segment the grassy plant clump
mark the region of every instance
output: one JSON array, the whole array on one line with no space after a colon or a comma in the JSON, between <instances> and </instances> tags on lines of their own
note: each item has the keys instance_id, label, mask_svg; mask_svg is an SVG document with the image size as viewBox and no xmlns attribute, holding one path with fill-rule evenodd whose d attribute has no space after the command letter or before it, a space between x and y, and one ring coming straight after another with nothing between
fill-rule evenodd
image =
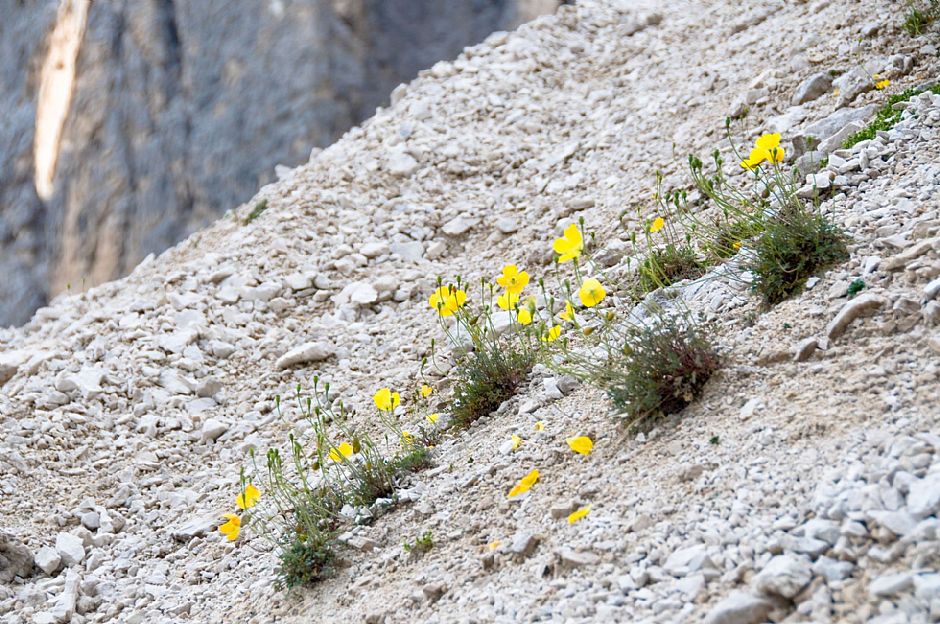
<instances>
[{"instance_id":1,"label":"grassy plant clump","mask_svg":"<svg viewBox=\"0 0 940 624\"><path fill-rule=\"evenodd\" d=\"M630 328L620 356L612 360L601 376L606 376L607 391L615 407L625 414L628 426L644 427L652 418L677 413L698 397L705 384L719 366L718 356L705 330L696 324L664 318L661 323Z\"/></svg>"},{"instance_id":2,"label":"grassy plant clump","mask_svg":"<svg viewBox=\"0 0 940 624\"><path fill-rule=\"evenodd\" d=\"M279 565L276 570L275 587L280 590L284 589L289 590L303 586L309 586L324 578L328 578L332 572L332 567L336 554L336 541L333 533L324 531L312 535L297 533L278 551Z\"/></svg>"},{"instance_id":3,"label":"grassy plant clump","mask_svg":"<svg viewBox=\"0 0 940 624\"><path fill-rule=\"evenodd\" d=\"M639 287L643 293L649 292L659 288L664 287L685 279L693 279L703 276L707 270L707 266L698 256L695 250L687 244L677 246L671 243L659 248L652 249L649 254L640 264L638 270Z\"/></svg>"},{"instance_id":4,"label":"grassy plant clump","mask_svg":"<svg viewBox=\"0 0 940 624\"><path fill-rule=\"evenodd\" d=\"M893 105L909 100L923 91L913 87L900 93L889 96L887 103L878 111L875 117L866 127L847 138L843 144L843 148L848 149L862 141L874 139L879 131L889 131L901 120L903 110L895 109Z\"/></svg>"},{"instance_id":5,"label":"grassy plant clump","mask_svg":"<svg viewBox=\"0 0 940 624\"><path fill-rule=\"evenodd\" d=\"M249 214L242 221L243 225L248 225L260 216L267 208L268 203L266 199L262 199L257 203Z\"/></svg>"},{"instance_id":6,"label":"grassy plant clump","mask_svg":"<svg viewBox=\"0 0 940 624\"><path fill-rule=\"evenodd\" d=\"M526 379L534 363L532 355L508 345L492 353L471 353L460 361L456 377L451 414L453 425L459 428L465 428L481 417L493 412L505 401L513 396L519 387Z\"/></svg>"},{"instance_id":7,"label":"grassy plant clump","mask_svg":"<svg viewBox=\"0 0 940 624\"><path fill-rule=\"evenodd\" d=\"M925 3L917 3L912 0L909 4L908 10L905 16L903 27L911 37L915 37L925 33L929 27L940 15L940 0L929 0Z\"/></svg>"},{"instance_id":8,"label":"grassy plant clump","mask_svg":"<svg viewBox=\"0 0 940 624\"><path fill-rule=\"evenodd\" d=\"M406 542L402 545L405 551L414 557L418 557L430 551L434 546L432 531L430 529L416 537L413 542Z\"/></svg>"},{"instance_id":9,"label":"grassy plant clump","mask_svg":"<svg viewBox=\"0 0 940 624\"><path fill-rule=\"evenodd\" d=\"M797 209L783 213L767 222L766 231L756 242L751 256L746 267L753 275L753 289L767 306L776 304L799 292L807 279L821 270L848 258L845 236L841 230L816 211L807 209Z\"/></svg>"}]
</instances>

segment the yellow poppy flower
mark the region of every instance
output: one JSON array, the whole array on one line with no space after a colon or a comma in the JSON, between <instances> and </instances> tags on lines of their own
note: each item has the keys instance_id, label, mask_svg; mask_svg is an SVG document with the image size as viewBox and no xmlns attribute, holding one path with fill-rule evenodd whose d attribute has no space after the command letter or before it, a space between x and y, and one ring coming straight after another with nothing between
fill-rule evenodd
<instances>
[{"instance_id":1,"label":"yellow poppy flower","mask_svg":"<svg viewBox=\"0 0 940 624\"><path fill-rule=\"evenodd\" d=\"M509 264L503 268L502 275L496 278L497 283L504 288L510 293L518 295L528 284L530 280L528 273L524 271L519 271L517 266L513 264Z\"/></svg>"},{"instance_id":2,"label":"yellow poppy flower","mask_svg":"<svg viewBox=\"0 0 940 624\"><path fill-rule=\"evenodd\" d=\"M785 153L784 148L778 146L770 149L767 151L766 160L772 162L779 163L784 160Z\"/></svg>"},{"instance_id":3,"label":"yellow poppy flower","mask_svg":"<svg viewBox=\"0 0 940 624\"><path fill-rule=\"evenodd\" d=\"M553 250L559 254L558 262L561 263L572 260L580 256L583 249L583 238L581 232L576 224L570 224L564 231L563 236L555 240L553 244Z\"/></svg>"},{"instance_id":4,"label":"yellow poppy flower","mask_svg":"<svg viewBox=\"0 0 940 624\"><path fill-rule=\"evenodd\" d=\"M227 522L219 526L218 529L223 535L225 535L228 541L235 541L239 535L241 527L241 520L238 515L229 513L222 516L227 519Z\"/></svg>"},{"instance_id":5,"label":"yellow poppy flower","mask_svg":"<svg viewBox=\"0 0 940 624\"><path fill-rule=\"evenodd\" d=\"M764 159L763 155L764 151L754 148L749 155L748 159L741 161L740 166L750 171L757 169Z\"/></svg>"},{"instance_id":6,"label":"yellow poppy flower","mask_svg":"<svg viewBox=\"0 0 940 624\"><path fill-rule=\"evenodd\" d=\"M741 249L742 245L741 241L736 241L732 243L732 247L734 251L738 251Z\"/></svg>"},{"instance_id":7,"label":"yellow poppy flower","mask_svg":"<svg viewBox=\"0 0 940 624\"><path fill-rule=\"evenodd\" d=\"M539 420L541 421L537 421L534 425L535 430L540 432L545 430L545 425L544 421Z\"/></svg>"},{"instance_id":8,"label":"yellow poppy flower","mask_svg":"<svg viewBox=\"0 0 940 624\"><path fill-rule=\"evenodd\" d=\"M397 392L393 392L388 388L382 388L376 392L373 398L376 406L380 411L392 411L400 405L400 394Z\"/></svg>"},{"instance_id":9,"label":"yellow poppy flower","mask_svg":"<svg viewBox=\"0 0 940 624\"><path fill-rule=\"evenodd\" d=\"M516 309L519 299L519 295L508 291L497 297L497 304L500 309L505 310Z\"/></svg>"},{"instance_id":10,"label":"yellow poppy flower","mask_svg":"<svg viewBox=\"0 0 940 624\"><path fill-rule=\"evenodd\" d=\"M882 80L878 80L875 84L876 89L881 90L882 90L890 86L891 82L890 80L886 79Z\"/></svg>"},{"instance_id":11,"label":"yellow poppy flower","mask_svg":"<svg viewBox=\"0 0 940 624\"><path fill-rule=\"evenodd\" d=\"M426 384L422 384L419 391L422 397L427 398L433 392L433 388Z\"/></svg>"},{"instance_id":12,"label":"yellow poppy flower","mask_svg":"<svg viewBox=\"0 0 940 624\"><path fill-rule=\"evenodd\" d=\"M589 514L591 510L590 506L582 507L568 515L568 523L573 524L577 522L585 517Z\"/></svg>"},{"instance_id":13,"label":"yellow poppy flower","mask_svg":"<svg viewBox=\"0 0 940 624\"><path fill-rule=\"evenodd\" d=\"M467 297L466 293L462 290L458 289L454 286L442 286L435 291L429 298L429 305L439 313L443 317L447 317L452 315L461 307L465 304Z\"/></svg>"},{"instance_id":14,"label":"yellow poppy flower","mask_svg":"<svg viewBox=\"0 0 940 624\"><path fill-rule=\"evenodd\" d=\"M330 460L337 462L341 461L345 458L347 458L354 454L354 449L352 445L347 442L342 442L340 445L331 449L328 456Z\"/></svg>"},{"instance_id":15,"label":"yellow poppy flower","mask_svg":"<svg viewBox=\"0 0 940 624\"><path fill-rule=\"evenodd\" d=\"M512 443L512 450L516 450L522 445L523 441L521 437L513 433L511 437Z\"/></svg>"},{"instance_id":16,"label":"yellow poppy flower","mask_svg":"<svg viewBox=\"0 0 940 624\"><path fill-rule=\"evenodd\" d=\"M524 477L512 488L508 494L508 498L512 498L530 490L533 485L539 480L539 470L534 469Z\"/></svg>"},{"instance_id":17,"label":"yellow poppy flower","mask_svg":"<svg viewBox=\"0 0 940 624\"><path fill-rule=\"evenodd\" d=\"M517 315L517 319L520 324L524 326L531 324L533 319L531 310L526 307L518 310Z\"/></svg>"},{"instance_id":18,"label":"yellow poppy flower","mask_svg":"<svg viewBox=\"0 0 940 624\"><path fill-rule=\"evenodd\" d=\"M238 495L236 499L236 506L243 510L247 510L256 505L261 496L260 490L255 485L248 483L243 492Z\"/></svg>"},{"instance_id":19,"label":"yellow poppy flower","mask_svg":"<svg viewBox=\"0 0 940 624\"><path fill-rule=\"evenodd\" d=\"M414 436L410 432L403 430L401 433L402 442L406 445L414 445Z\"/></svg>"},{"instance_id":20,"label":"yellow poppy flower","mask_svg":"<svg viewBox=\"0 0 940 624\"><path fill-rule=\"evenodd\" d=\"M570 322L574 322L575 318L575 311L570 301L565 301L565 310L559 314L559 318L566 321Z\"/></svg>"},{"instance_id":21,"label":"yellow poppy flower","mask_svg":"<svg viewBox=\"0 0 940 624\"><path fill-rule=\"evenodd\" d=\"M606 296L606 291L598 280L594 278L590 278L584 281L579 291L579 298L582 304L587 307L593 307L602 301Z\"/></svg>"},{"instance_id":22,"label":"yellow poppy flower","mask_svg":"<svg viewBox=\"0 0 940 624\"><path fill-rule=\"evenodd\" d=\"M540 339L544 342L550 342L554 341L561 335L562 331L562 327L559 325L555 325L546 332Z\"/></svg>"},{"instance_id":23,"label":"yellow poppy flower","mask_svg":"<svg viewBox=\"0 0 940 624\"><path fill-rule=\"evenodd\" d=\"M773 133L769 134L765 134L759 137L755 142L755 147L764 151L767 152L779 147L781 136L779 133Z\"/></svg>"},{"instance_id":24,"label":"yellow poppy flower","mask_svg":"<svg viewBox=\"0 0 940 624\"><path fill-rule=\"evenodd\" d=\"M429 415L425 418L432 424L436 424L438 422L439 418L439 414L437 413L433 413Z\"/></svg>"},{"instance_id":25,"label":"yellow poppy flower","mask_svg":"<svg viewBox=\"0 0 940 624\"><path fill-rule=\"evenodd\" d=\"M652 222L649 228L649 233L656 233L662 229L665 225L665 221L663 217L657 216Z\"/></svg>"},{"instance_id":26,"label":"yellow poppy flower","mask_svg":"<svg viewBox=\"0 0 940 624\"><path fill-rule=\"evenodd\" d=\"M566 439L566 441L571 449L575 452L585 456L589 455L593 448L593 442L588 436L579 436Z\"/></svg>"}]
</instances>

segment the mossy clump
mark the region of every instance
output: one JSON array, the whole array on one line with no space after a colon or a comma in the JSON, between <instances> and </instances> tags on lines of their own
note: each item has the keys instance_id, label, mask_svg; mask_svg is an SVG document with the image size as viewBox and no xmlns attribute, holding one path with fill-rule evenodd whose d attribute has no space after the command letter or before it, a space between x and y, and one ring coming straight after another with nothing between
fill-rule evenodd
<instances>
[{"instance_id":1,"label":"mossy clump","mask_svg":"<svg viewBox=\"0 0 940 624\"><path fill-rule=\"evenodd\" d=\"M520 386L526 379L534 363L534 356L508 345L503 348L482 352L471 353L462 359L458 366L451 417L455 428L465 428L481 417L493 412L506 400L512 397Z\"/></svg>"}]
</instances>

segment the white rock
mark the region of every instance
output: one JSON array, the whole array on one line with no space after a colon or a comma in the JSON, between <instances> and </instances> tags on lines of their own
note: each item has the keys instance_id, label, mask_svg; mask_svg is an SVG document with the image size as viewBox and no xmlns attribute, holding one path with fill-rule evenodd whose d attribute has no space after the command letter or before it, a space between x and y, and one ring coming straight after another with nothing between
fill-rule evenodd
<instances>
[{"instance_id":1,"label":"white rock","mask_svg":"<svg viewBox=\"0 0 940 624\"><path fill-rule=\"evenodd\" d=\"M669 556L663 565L663 569L672 576L681 577L700 570L704 567L714 568L714 564L712 563L707 554L707 549L704 544L700 544L675 551Z\"/></svg>"},{"instance_id":2,"label":"white rock","mask_svg":"<svg viewBox=\"0 0 940 624\"><path fill-rule=\"evenodd\" d=\"M865 293L847 302L831 322L827 325L826 332L827 337L832 341L842 335L850 324L856 319L863 315L870 314L884 306L886 302L884 298L878 295L870 293Z\"/></svg>"},{"instance_id":3,"label":"white rock","mask_svg":"<svg viewBox=\"0 0 940 624\"><path fill-rule=\"evenodd\" d=\"M940 511L940 472L933 472L922 479L918 479L911 484L907 499L907 509L915 518L924 518Z\"/></svg>"},{"instance_id":4,"label":"white rock","mask_svg":"<svg viewBox=\"0 0 940 624\"><path fill-rule=\"evenodd\" d=\"M768 615L774 607L767 599L742 592L734 592L710 610L705 620L705 624L759 624L765 622Z\"/></svg>"},{"instance_id":5,"label":"white rock","mask_svg":"<svg viewBox=\"0 0 940 624\"><path fill-rule=\"evenodd\" d=\"M410 241L412 242L391 243L391 252L398 255L404 260L410 262L417 262L422 260L425 252L423 243L419 241Z\"/></svg>"},{"instance_id":6,"label":"white rock","mask_svg":"<svg viewBox=\"0 0 940 624\"><path fill-rule=\"evenodd\" d=\"M387 169L393 176L401 178L409 177L418 169L419 165L417 161L410 155L401 150L395 150L387 157Z\"/></svg>"},{"instance_id":7,"label":"white rock","mask_svg":"<svg viewBox=\"0 0 940 624\"><path fill-rule=\"evenodd\" d=\"M67 566L72 566L82 562L85 557L85 552L83 540L79 537L70 533L61 532L57 535L56 539L55 548L60 556L63 563Z\"/></svg>"},{"instance_id":8,"label":"white rock","mask_svg":"<svg viewBox=\"0 0 940 624\"><path fill-rule=\"evenodd\" d=\"M385 255L390 252L390 247L388 243L383 241L374 241L363 244L360 248L359 253L360 253L367 258L375 258L379 256Z\"/></svg>"},{"instance_id":9,"label":"white rock","mask_svg":"<svg viewBox=\"0 0 940 624\"><path fill-rule=\"evenodd\" d=\"M67 572L64 587L57 600L50 612L57 622L67 622L71 620L74 613L78 596L81 577L78 571L71 567Z\"/></svg>"},{"instance_id":10,"label":"white rock","mask_svg":"<svg viewBox=\"0 0 940 624\"><path fill-rule=\"evenodd\" d=\"M323 361L331 357L334 353L332 346L323 342L313 342L303 344L288 351L278 358L275 364L276 369L282 370L300 364Z\"/></svg>"},{"instance_id":11,"label":"white rock","mask_svg":"<svg viewBox=\"0 0 940 624\"><path fill-rule=\"evenodd\" d=\"M883 576L873 579L869 586L869 592L872 597L877 598L888 598L913 588L914 584L912 575L907 571L902 573L892 574Z\"/></svg>"},{"instance_id":12,"label":"white rock","mask_svg":"<svg viewBox=\"0 0 940 624\"><path fill-rule=\"evenodd\" d=\"M229 425L215 418L209 418L204 423L201 430L201 439L204 441L215 441L229 429Z\"/></svg>"},{"instance_id":13,"label":"white rock","mask_svg":"<svg viewBox=\"0 0 940 624\"><path fill-rule=\"evenodd\" d=\"M460 236L464 234L477 224L477 219L471 219L461 216L457 216L449 221L443 226L442 231L449 236Z\"/></svg>"},{"instance_id":14,"label":"white rock","mask_svg":"<svg viewBox=\"0 0 940 624\"><path fill-rule=\"evenodd\" d=\"M812 577L812 568L808 558L785 554L774 556L754 579L754 587L764 595L773 596L780 596L787 599L792 599L807 585Z\"/></svg>"},{"instance_id":15,"label":"white rock","mask_svg":"<svg viewBox=\"0 0 940 624\"><path fill-rule=\"evenodd\" d=\"M58 571L62 563L61 557L57 550L49 546L42 546L37 552L34 558L36 566L47 574L51 575Z\"/></svg>"}]
</instances>

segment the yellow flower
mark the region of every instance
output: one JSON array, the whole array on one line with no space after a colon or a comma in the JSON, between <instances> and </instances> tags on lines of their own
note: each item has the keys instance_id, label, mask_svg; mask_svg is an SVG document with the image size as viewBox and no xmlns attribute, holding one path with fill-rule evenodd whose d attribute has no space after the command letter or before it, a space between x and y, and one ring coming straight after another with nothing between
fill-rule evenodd
<instances>
[{"instance_id":1,"label":"yellow flower","mask_svg":"<svg viewBox=\"0 0 940 624\"><path fill-rule=\"evenodd\" d=\"M516 309L519 299L519 295L510 291L508 291L497 297L497 303L498 307L504 310Z\"/></svg>"},{"instance_id":2,"label":"yellow flower","mask_svg":"<svg viewBox=\"0 0 940 624\"><path fill-rule=\"evenodd\" d=\"M345 458L349 457L355 453L353 446L347 442L343 442L338 446L331 449L328 456L330 460L337 462L341 461Z\"/></svg>"},{"instance_id":3,"label":"yellow flower","mask_svg":"<svg viewBox=\"0 0 940 624\"><path fill-rule=\"evenodd\" d=\"M563 320L570 322L575 322L575 311L570 301L565 301L565 310L558 316Z\"/></svg>"},{"instance_id":4,"label":"yellow flower","mask_svg":"<svg viewBox=\"0 0 940 624\"><path fill-rule=\"evenodd\" d=\"M530 309L525 307L518 310L517 315L517 319L520 324L524 326L531 324L533 318L532 313Z\"/></svg>"},{"instance_id":5,"label":"yellow flower","mask_svg":"<svg viewBox=\"0 0 940 624\"><path fill-rule=\"evenodd\" d=\"M439 313L443 317L447 317L452 315L461 307L465 304L467 297L465 292L453 286L442 286L435 291L429 298L429 305Z\"/></svg>"},{"instance_id":6,"label":"yellow flower","mask_svg":"<svg viewBox=\"0 0 940 624\"><path fill-rule=\"evenodd\" d=\"M508 264L503 268L502 275L496 278L497 283L504 288L510 293L518 295L530 281L528 273L524 271L519 271L516 265L512 264Z\"/></svg>"},{"instance_id":7,"label":"yellow flower","mask_svg":"<svg viewBox=\"0 0 940 624\"><path fill-rule=\"evenodd\" d=\"M755 147L769 153L769 151L779 147L781 136L779 133L774 133L770 134L765 134L759 137L755 142Z\"/></svg>"},{"instance_id":8,"label":"yellow flower","mask_svg":"<svg viewBox=\"0 0 940 624\"><path fill-rule=\"evenodd\" d=\"M422 397L427 398L433 392L433 388L426 384L422 384L420 388L420 393Z\"/></svg>"},{"instance_id":9,"label":"yellow flower","mask_svg":"<svg viewBox=\"0 0 940 624\"><path fill-rule=\"evenodd\" d=\"M593 442L589 437L585 436L568 438L566 441L571 449L575 452L585 456L589 455L593 448Z\"/></svg>"},{"instance_id":10,"label":"yellow flower","mask_svg":"<svg viewBox=\"0 0 940 624\"><path fill-rule=\"evenodd\" d=\"M766 152L759 148L753 148L748 158L740 163L740 166L750 171L755 169L763 162Z\"/></svg>"},{"instance_id":11,"label":"yellow flower","mask_svg":"<svg viewBox=\"0 0 940 624\"><path fill-rule=\"evenodd\" d=\"M260 490L255 485L248 483L243 492L238 495L236 499L236 504L241 510L246 510L256 505L261 496Z\"/></svg>"},{"instance_id":12,"label":"yellow flower","mask_svg":"<svg viewBox=\"0 0 940 624\"><path fill-rule=\"evenodd\" d=\"M579 296L581 303L587 307L593 307L602 301L606 296L606 291L598 280L594 278L590 278L584 281L579 291Z\"/></svg>"},{"instance_id":13,"label":"yellow flower","mask_svg":"<svg viewBox=\"0 0 940 624\"><path fill-rule=\"evenodd\" d=\"M781 163L784 159L785 153L783 148L778 146L768 150L766 159L771 162Z\"/></svg>"},{"instance_id":14,"label":"yellow flower","mask_svg":"<svg viewBox=\"0 0 940 624\"><path fill-rule=\"evenodd\" d=\"M501 544L501 540L493 540L495 541L489 543L487 547L491 550L495 550L498 549Z\"/></svg>"},{"instance_id":15,"label":"yellow flower","mask_svg":"<svg viewBox=\"0 0 940 624\"><path fill-rule=\"evenodd\" d=\"M219 526L218 530L224 535L225 535L228 541L235 541L239 535L241 527L241 520L238 515L229 513L222 516L227 519L227 522Z\"/></svg>"},{"instance_id":16,"label":"yellow flower","mask_svg":"<svg viewBox=\"0 0 940 624\"><path fill-rule=\"evenodd\" d=\"M523 441L521 437L513 433L511 437L512 443L512 450L516 450L522 445Z\"/></svg>"},{"instance_id":17,"label":"yellow flower","mask_svg":"<svg viewBox=\"0 0 940 624\"><path fill-rule=\"evenodd\" d=\"M387 387L378 390L373 397L376 407L381 411L392 411L400 405L400 394L397 392L393 392Z\"/></svg>"},{"instance_id":18,"label":"yellow flower","mask_svg":"<svg viewBox=\"0 0 940 624\"><path fill-rule=\"evenodd\" d=\"M545 427L545 425L544 421L539 420L541 421L537 421L534 425L535 430L539 432L544 431Z\"/></svg>"},{"instance_id":19,"label":"yellow flower","mask_svg":"<svg viewBox=\"0 0 940 624\"><path fill-rule=\"evenodd\" d=\"M880 80L875 83L875 88L879 90L882 90L890 86L891 82L889 79L882 79L884 80Z\"/></svg>"},{"instance_id":20,"label":"yellow flower","mask_svg":"<svg viewBox=\"0 0 940 624\"><path fill-rule=\"evenodd\" d=\"M530 490L533 485L539 480L539 471L535 469L524 477L512 488L508 494L508 498L512 498Z\"/></svg>"},{"instance_id":21,"label":"yellow flower","mask_svg":"<svg viewBox=\"0 0 940 624\"><path fill-rule=\"evenodd\" d=\"M403 430L401 433L402 443L406 445L413 445L415 441L413 435L409 431Z\"/></svg>"},{"instance_id":22,"label":"yellow flower","mask_svg":"<svg viewBox=\"0 0 940 624\"><path fill-rule=\"evenodd\" d=\"M587 516L591 512L591 508L588 504L588 506L582 507L568 515L568 524L573 524L577 522Z\"/></svg>"},{"instance_id":23,"label":"yellow flower","mask_svg":"<svg viewBox=\"0 0 940 624\"><path fill-rule=\"evenodd\" d=\"M742 245L741 241L736 241L732 243L732 246L733 250L738 251L741 249Z\"/></svg>"},{"instance_id":24,"label":"yellow flower","mask_svg":"<svg viewBox=\"0 0 940 624\"><path fill-rule=\"evenodd\" d=\"M665 225L665 221L663 217L657 216L652 222L649 228L649 233L656 233L662 229Z\"/></svg>"},{"instance_id":25,"label":"yellow flower","mask_svg":"<svg viewBox=\"0 0 940 624\"><path fill-rule=\"evenodd\" d=\"M581 232L576 224L570 224L564 231L563 236L555 240L553 244L553 250L559 254L558 262L562 263L579 257L583 249L583 238Z\"/></svg>"},{"instance_id":26,"label":"yellow flower","mask_svg":"<svg viewBox=\"0 0 940 624\"><path fill-rule=\"evenodd\" d=\"M559 325L555 325L548 330L545 334L540 337L541 341L546 342L553 342L561 335L562 331L562 327Z\"/></svg>"}]
</instances>

